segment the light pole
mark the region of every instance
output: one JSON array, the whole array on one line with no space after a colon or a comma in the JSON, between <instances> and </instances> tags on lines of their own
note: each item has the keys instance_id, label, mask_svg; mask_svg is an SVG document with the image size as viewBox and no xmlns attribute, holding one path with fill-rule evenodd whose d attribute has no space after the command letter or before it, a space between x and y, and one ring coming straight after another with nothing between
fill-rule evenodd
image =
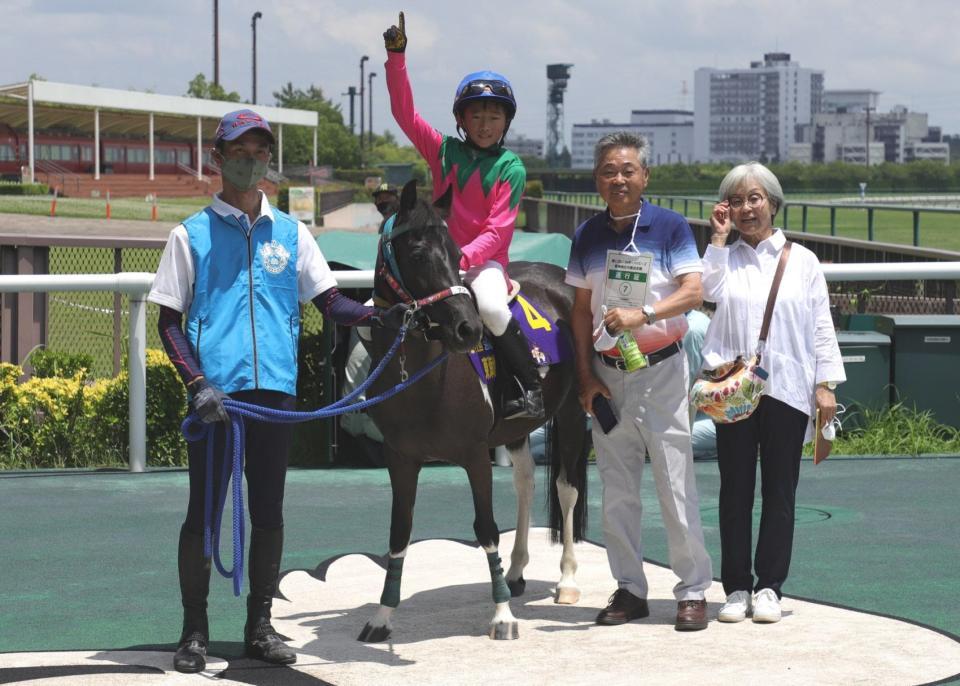
<instances>
[{"instance_id":1,"label":"light pole","mask_svg":"<svg viewBox=\"0 0 960 686\"><path fill-rule=\"evenodd\" d=\"M349 123L351 134L352 136L355 132L355 119L354 115L355 109L355 98L357 94L357 90L355 86L348 86L348 93L342 93L341 95L349 96L350 100L349 119Z\"/></svg>"},{"instance_id":2,"label":"light pole","mask_svg":"<svg viewBox=\"0 0 960 686\"><path fill-rule=\"evenodd\" d=\"M251 23L252 29L252 104L257 104L257 37L256 28L258 19L262 18L262 13L258 11L253 14Z\"/></svg>"},{"instance_id":3,"label":"light pole","mask_svg":"<svg viewBox=\"0 0 960 686\"><path fill-rule=\"evenodd\" d=\"M214 85L219 85L219 23L218 19L219 15L218 6L218 0L213 0L213 81Z\"/></svg>"},{"instance_id":4,"label":"light pole","mask_svg":"<svg viewBox=\"0 0 960 686\"><path fill-rule=\"evenodd\" d=\"M377 75L375 72L371 72L368 77L368 147L372 148L373 142L373 131L372 120L373 115L372 100L372 79Z\"/></svg>"},{"instance_id":5,"label":"light pole","mask_svg":"<svg viewBox=\"0 0 960 686\"><path fill-rule=\"evenodd\" d=\"M870 165L870 145L871 141L870 124L870 117L871 111L875 110L875 107L864 107L866 114L866 152L865 156L866 166L868 169Z\"/></svg>"},{"instance_id":6,"label":"light pole","mask_svg":"<svg viewBox=\"0 0 960 686\"><path fill-rule=\"evenodd\" d=\"M360 108L360 148L363 149L364 129L364 102L363 98L364 92L364 64L370 57L363 55L360 61L360 88L359 92Z\"/></svg>"}]
</instances>

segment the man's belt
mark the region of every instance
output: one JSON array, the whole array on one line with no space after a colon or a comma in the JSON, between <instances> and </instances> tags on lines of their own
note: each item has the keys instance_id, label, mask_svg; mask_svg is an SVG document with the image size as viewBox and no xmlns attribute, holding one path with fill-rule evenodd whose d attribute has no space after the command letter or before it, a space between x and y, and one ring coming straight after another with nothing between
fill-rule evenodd
<instances>
[{"instance_id":1,"label":"man's belt","mask_svg":"<svg viewBox=\"0 0 960 686\"><path fill-rule=\"evenodd\" d=\"M677 353L682 349L682 344L680 340L675 342L654 352L646 354L648 361L648 366L652 366L659 363ZM599 358L604 365L626 372L626 364L624 358L606 355L602 353L598 353Z\"/></svg>"}]
</instances>

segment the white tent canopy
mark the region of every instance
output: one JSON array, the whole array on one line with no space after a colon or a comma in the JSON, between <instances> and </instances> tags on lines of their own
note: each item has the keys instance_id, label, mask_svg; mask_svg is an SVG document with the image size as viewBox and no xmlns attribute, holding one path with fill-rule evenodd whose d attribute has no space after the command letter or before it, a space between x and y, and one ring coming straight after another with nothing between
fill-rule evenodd
<instances>
[{"instance_id":1,"label":"white tent canopy","mask_svg":"<svg viewBox=\"0 0 960 686\"><path fill-rule=\"evenodd\" d=\"M28 155L31 183L34 178L34 131L37 125L44 127L68 122L78 129L92 132L94 137L94 176L99 180L101 171L99 145L101 131L107 129L128 133L141 127L146 129L149 142L150 179L154 178L154 140L158 133L179 137L191 136L195 129L197 139L196 170L198 178L202 175L202 155L204 132L211 138L215 127L224 114L244 106L240 103L202 99L35 80L0 87L0 97L9 100L0 103L0 118L16 127L26 125L28 132ZM316 166L318 113L313 111L290 109L258 105L247 105L267 120L275 129L278 145L278 171L282 173L283 162L282 151L283 124L313 127L313 164ZM14 103L9 99L26 101L26 112Z\"/></svg>"}]
</instances>

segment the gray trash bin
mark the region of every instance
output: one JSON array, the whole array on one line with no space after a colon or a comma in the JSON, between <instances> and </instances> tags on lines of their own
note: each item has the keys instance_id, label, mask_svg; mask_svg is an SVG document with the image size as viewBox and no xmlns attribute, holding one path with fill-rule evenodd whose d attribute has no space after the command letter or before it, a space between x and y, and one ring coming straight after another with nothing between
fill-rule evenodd
<instances>
[{"instance_id":1,"label":"gray trash bin","mask_svg":"<svg viewBox=\"0 0 960 686\"><path fill-rule=\"evenodd\" d=\"M921 410L931 410L937 422L960 428L960 315L895 315L890 317L894 321L893 342L893 378L897 396L900 400Z\"/></svg>"},{"instance_id":2,"label":"gray trash bin","mask_svg":"<svg viewBox=\"0 0 960 686\"><path fill-rule=\"evenodd\" d=\"M848 413L844 418L844 427L855 428L863 425L863 410L881 411L889 407L891 388L891 340L889 336L871 331L843 331L836 333L844 365L847 381L837 388L837 401L847 407Z\"/></svg>"}]
</instances>

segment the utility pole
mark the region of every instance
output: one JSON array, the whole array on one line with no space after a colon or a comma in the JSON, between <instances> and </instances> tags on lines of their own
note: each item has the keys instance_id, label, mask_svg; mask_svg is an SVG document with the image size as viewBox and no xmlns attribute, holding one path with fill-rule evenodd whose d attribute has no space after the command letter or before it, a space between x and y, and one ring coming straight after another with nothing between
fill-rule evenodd
<instances>
[{"instance_id":1,"label":"utility pole","mask_svg":"<svg viewBox=\"0 0 960 686\"><path fill-rule=\"evenodd\" d=\"M364 102L363 98L364 94L364 63L370 58L364 54L360 61L360 88L359 92L360 108L360 148L363 149L364 135Z\"/></svg>"},{"instance_id":2,"label":"utility pole","mask_svg":"<svg viewBox=\"0 0 960 686\"><path fill-rule=\"evenodd\" d=\"M354 119L354 102L357 95L357 90L355 86L349 86L347 92L340 95L348 95L350 99L349 114L349 123L350 129L352 136L355 132Z\"/></svg>"},{"instance_id":3,"label":"utility pole","mask_svg":"<svg viewBox=\"0 0 960 686\"><path fill-rule=\"evenodd\" d=\"M870 113L876 109L876 108L868 106L865 107L866 117L866 156L865 154L866 167L869 168L870 164L870 145L871 141L870 122Z\"/></svg>"},{"instance_id":4,"label":"utility pole","mask_svg":"<svg viewBox=\"0 0 960 686\"><path fill-rule=\"evenodd\" d=\"M262 18L262 13L259 10L252 15L252 100L252 104L257 104L257 45L256 36L257 38L256 28L257 20Z\"/></svg>"},{"instance_id":5,"label":"utility pole","mask_svg":"<svg viewBox=\"0 0 960 686\"><path fill-rule=\"evenodd\" d=\"M218 0L213 0L213 84L219 86L219 41Z\"/></svg>"},{"instance_id":6,"label":"utility pole","mask_svg":"<svg viewBox=\"0 0 960 686\"><path fill-rule=\"evenodd\" d=\"M373 126L372 89L372 79L377 75L375 72L371 72L368 77L368 147L372 149L373 143Z\"/></svg>"}]
</instances>

